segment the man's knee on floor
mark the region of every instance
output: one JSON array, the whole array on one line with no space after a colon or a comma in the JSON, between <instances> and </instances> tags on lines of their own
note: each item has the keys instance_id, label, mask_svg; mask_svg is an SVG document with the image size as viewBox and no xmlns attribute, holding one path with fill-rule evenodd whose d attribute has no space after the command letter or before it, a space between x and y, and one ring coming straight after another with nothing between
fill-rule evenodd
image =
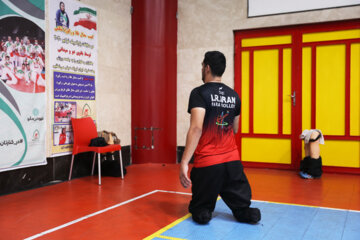
<instances>
[{"instance_id":1,"label":"man's knee on floor","mask_svg":"<svg viewBox=\"0 0 360 240\"><path fill-rule=\"evenodd\" d=\"M210 221L212 217L212 213L208 210L202 210L202 211L194 213L192 213L192 217L194 221L200 224L206 224Z\"/></svg>"},{"instance_id":2,"label":"man's knee on floor","mask_svg":"<svg viewBox=\"0 0 360 240\"><path fill-rule=\"evenodd\" d=\"M241 209L233 211L233 214L237 221L245 223L250 223L254 224L260 221L261 219L261 213L259 209L257 208L244 208L242 209Z\"/></svg>"}]
</instances>

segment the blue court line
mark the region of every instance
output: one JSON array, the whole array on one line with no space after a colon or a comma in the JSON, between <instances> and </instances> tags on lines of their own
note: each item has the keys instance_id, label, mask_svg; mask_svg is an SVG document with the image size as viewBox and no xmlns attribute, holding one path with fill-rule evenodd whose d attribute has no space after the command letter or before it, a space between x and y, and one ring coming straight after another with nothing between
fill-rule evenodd
<instances>
[{"instance_id":1,"label":"blue court line","mask_svg":"<svg viewBox=\"0 0 360 240\"><path fill-rule=\"evenodd\" d=\"M260 222L254 225L241 223L236 222L230 210L221 198L217 203L212 219L209 224L204 225L200 225L194 222L189 214L171 224L146 238L148 240L161 240L165 239L180 240L219 240L236 239L257 240L261 239L268 240L276 239L307 240L360 240L360 211L337 209L309 206L256 201L252 201L252 207L257 207L261 210L262 218Z\"/></svg>"}]
</instances>

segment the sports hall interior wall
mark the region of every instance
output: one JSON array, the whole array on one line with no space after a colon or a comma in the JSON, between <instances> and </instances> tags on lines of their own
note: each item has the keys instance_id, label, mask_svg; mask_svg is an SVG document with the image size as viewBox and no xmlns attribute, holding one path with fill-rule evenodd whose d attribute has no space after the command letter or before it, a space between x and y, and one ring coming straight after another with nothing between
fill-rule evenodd
<instances>
[{"instance_id":1,"label":"sports hall interior wall","mask_svg":"<svg viewBox=\"0 0 360 240\"><path fill-rule=\"evenodd\" d=\"M106 130L115 132L121 141L122 149L122 155L125 165L130 165L131 123L131 17L130 11L131 0L107 0L106 2L93 0L81 0L81 2L97 9L98 17L98 80L96 83L96 106L97 126L99 130ZM69 172L71 159L71 155L52 158L50 141L49 140L46 147L47 155L47 165L8 171L0 173L0 195L7 194L65 181L67 180ZM84 153L76 156L74 163L73 177L76 178L90 175L91 169L91 154ZM50 103L52 98L51 85L47 80L47 98ZM51 124L51 107L48 103L47 116L47 122ZM50 34L46 34L46 56L49 56L49 50L48 46ZM47 123L47 139L51 139L51 126ZM50 79L50 72L46 70L46 80ZM47 9L50 0L45 0L45 9ZM50 16L46 10L45 20L48 21ZM49 57L46 58L45 66L49 65ZM50 31L47 23L46 28L46 32Z\"/></svg>"},{"instance_id":2,"label":"sports hall interior wall","mask_svg":"<svg viewBox=\"0 0 360 240\"><path fill-rule=\"evenodd\" d=\"M177 146L185 146L186 132L189 126L190 121L190 117L187 111L188 98L192 89L202 84L201 77L201 64L205 51L216 50L222 51L225 55L227 59L227 67L223 76L223 82L229 86L234 87L234 30L252 29L272 27L336 21L351 19L358 19L360 15L360 6L347 7L292 13L248 18L248 0L230 0L226 1L208 0L178 0L178 18L177 75Z\"/></svg>"},{"instance_id":3,"label":"sports hall interior wall","mask_svg":"<svg viewBox=\"0 0 360 240\"><path fill-rule=\"evenodd\" d=\"M187 130L189 126L189 116L187 112L188 97L192 89L201 84L201 62L205 51L216 49L225 53L227 60L227 69L223 77L223 81L230 86L234 87L234 35L233 30L270 27L342 20L359 18L360 6L348 7L250 18L247 17L247 0L230 0L226 1L208 0L178 0L178 28L177 53L177 159L181 158ZM98 12L98 72L96 108L97 114L98 128L116 132L120 139L123 147L123 157L126 164L131 163L130 149L131 141L131 26L131 0L107 0L105 5L104 1L89 0L80 1L96 8ZM47 185L55 180L66 181L72 155L51 158L49 142L47 148L47 165L16 170L0 173L0 194L5 194ZM91 157L85 155L77 156L75 163L74 178L90 175ZM48 122L50 122L51 106L48 106ZM48 140L51 136L50 125L48 125ZM52 99L51 91L47 91L48 99ZM46 79L50 79L50 73L46 71ZM45 55L49 56L49 51L47 46ZM46 35L47 43L50 36ZM46 65L50 64L47 57ZM48 81L47 88L51 89ZM46 0L46 8L49 1ZM46 19L50 18L46 13Z\"/></svg>"}]
</instances>

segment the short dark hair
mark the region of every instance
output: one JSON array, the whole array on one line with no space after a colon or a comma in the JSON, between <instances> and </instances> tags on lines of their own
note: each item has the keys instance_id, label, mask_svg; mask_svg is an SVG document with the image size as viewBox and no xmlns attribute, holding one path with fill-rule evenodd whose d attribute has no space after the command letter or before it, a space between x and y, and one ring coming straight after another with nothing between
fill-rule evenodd
<instances>
[{"instance_id":1,"label":"short dark hair","mask_svg":"<svg viewBox=\"0 0 360 240\"><path fill-rule=\"evenodd\" d=\"M209 51L205 53L205 54L203 62L204 66L209 65L210 67L211 72L213 76L217 76L221 77L223 74L225 70L226 66L226 59L223 53L222 53L218 51Z\"/></svg>"}]
</instances>

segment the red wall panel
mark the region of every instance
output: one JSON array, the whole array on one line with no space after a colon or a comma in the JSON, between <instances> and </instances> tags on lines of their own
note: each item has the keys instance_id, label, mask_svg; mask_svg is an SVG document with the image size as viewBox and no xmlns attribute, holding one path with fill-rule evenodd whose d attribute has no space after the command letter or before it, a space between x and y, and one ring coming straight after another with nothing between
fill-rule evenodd
<instances>
[{"instance_id":1,"label":"red wall panel","mask_svg":"<svg viewBox=\"0 0 360 240\"><path fill-rule=\"evenodd\" d=\"M133 163L176 163L176 86L177 52L177 21L176 17L177 9L177 0L135 0L131 2L133 7L132 22L132 98L131 102L132 106L132 157ZM153 136L151 133L150 127L160 128L153 131ZM147 128L146 130L138 129L135 133L135 128ZM148 149L153 143L154 149ZM146 149L141 149L144 145Z\"/></svg>"}]
</instances>

